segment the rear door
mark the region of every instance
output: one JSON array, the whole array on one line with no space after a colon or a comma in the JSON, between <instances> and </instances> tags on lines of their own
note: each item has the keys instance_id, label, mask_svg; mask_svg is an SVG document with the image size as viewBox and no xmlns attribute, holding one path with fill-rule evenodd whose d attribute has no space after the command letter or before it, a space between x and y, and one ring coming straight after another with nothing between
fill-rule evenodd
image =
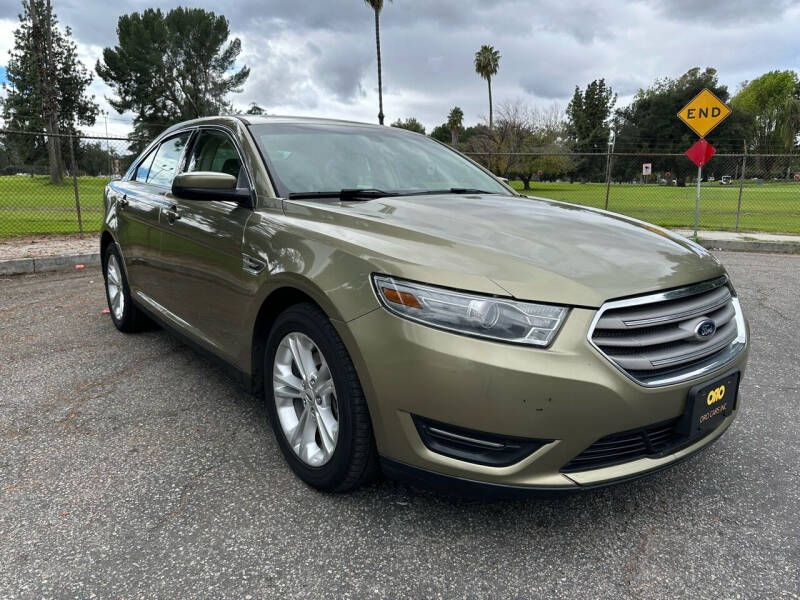
<instances>
[{"instance_id":1,"label":"rear door","mask_svg":"<svg viewBox=\"0 0 800 600\"><path fill-rule=\"evenodd\" d=\"M140 289L152 289L155 280L154 271L160 248L160 235L158 228L160 213L160 206L152 201L146 181L159 146L156 146L140 161L132 176L126 181L112 182L113 199L116 204L116 233L121 250L129 283L133 294Z\"/></svg>"},{"instance_id":2,"label":"rear door","mask_svg":"<svg viewBox=\"0 0 800 600\"><path fill-rule=\"evenodd\" d=\"M163 263L161 259L162 211L170 202L164 198L179 167L192 132L183 131L165 139L140 162L133 176L118 192L118 238L120 242L133 295L139 299L160 301L164 294L164 282Z\"/></svg>"},{"instance_id":3,"label":"rear door","mask_svg":"<svg viewBox=\"0 0 800 600\"><path fill-rule=\"evenodd\" d=\"M168 193L169 204L162 209L163 236L161 244L161 256L169 282L163 305L176 315L190 334L216 352L233 359L242 351L245 309L249 300L247 284L253 276L243 269L242 243L245 226L252 213L250 208L233 201L182 200ZM237 176L239 188L253 189L234 136L222 127L207 127L200 129L193 140L185 162L185 170L223 172Z\"/></svg>"}]
</instances>

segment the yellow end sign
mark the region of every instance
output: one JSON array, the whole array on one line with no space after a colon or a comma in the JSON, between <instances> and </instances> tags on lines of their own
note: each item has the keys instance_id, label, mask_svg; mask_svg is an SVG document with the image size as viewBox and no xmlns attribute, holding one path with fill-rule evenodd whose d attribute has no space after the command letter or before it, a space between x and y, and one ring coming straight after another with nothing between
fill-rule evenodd
<instances>
[{"instance_id":1,"label":"yellow end sign","mask_svg":"<svg viewBox=\"0 0 800 600\"><path fill-rule=\"evenodd\" d=\"M731 109L726 105L708 89L704 89L696 96L676 115L693 130L699 137L704 137L721 122L731 114Z\"/></svg>"}]
</instances>

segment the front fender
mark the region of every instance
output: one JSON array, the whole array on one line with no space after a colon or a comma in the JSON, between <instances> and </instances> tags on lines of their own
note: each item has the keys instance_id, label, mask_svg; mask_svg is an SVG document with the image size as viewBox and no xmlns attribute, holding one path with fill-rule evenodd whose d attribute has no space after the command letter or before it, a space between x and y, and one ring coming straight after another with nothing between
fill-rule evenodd
<instances>
[{"instance_id":1,"label":"front fender","mask_svg":"<svg viewBox=\"0 0 800 600\"><path fill-rule=\"evenodd\" d=\"M343 247L335 238L302 228L295 227L292 219L288 219L279 213L256 212L249 221L243 242L243 253L263 263L266 267L251 280L254 301L254 319L265 299L278 288L291 287L301 291L312 298L332 320L344 322L350 321L380 307L373 292L370 278L373 268L370 262Z\"/></svg>"}]
</instances>

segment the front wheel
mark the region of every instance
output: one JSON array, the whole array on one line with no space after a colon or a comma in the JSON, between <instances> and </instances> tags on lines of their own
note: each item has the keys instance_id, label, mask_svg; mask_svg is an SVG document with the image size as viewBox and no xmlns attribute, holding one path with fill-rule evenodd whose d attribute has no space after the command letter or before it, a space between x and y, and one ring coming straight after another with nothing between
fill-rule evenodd
<instances>
[{"instance_id":1,"label":"front wheel","mask_svg":"<svg viewBox=\"0 0 800 600\"><path fill-rule=\"evenodd\" d=\"M122 260L116 247L113 243L106 248L103 258L105 287L109 311L113 322L117 329L123 332L130 333L140 331L147 328L150 324L150 320L131 302L130 288L124 271L122 267Z\"/></svg>"},{"instance_id":2,"label":"front wheel","mask_svg":"<svg viewBox=\"0 0 800 600\"><path fill-rule=\"evenodd\" d=\"M307 483L323 491L345 491L359 486L371 478L377 470L376 450L367 405L351 359L333 325L316 305L304 303L290 307L278 317L268 339L265 358L265 393L273 429L284 456L296 474Z\"/></svg>"}]
</instances>

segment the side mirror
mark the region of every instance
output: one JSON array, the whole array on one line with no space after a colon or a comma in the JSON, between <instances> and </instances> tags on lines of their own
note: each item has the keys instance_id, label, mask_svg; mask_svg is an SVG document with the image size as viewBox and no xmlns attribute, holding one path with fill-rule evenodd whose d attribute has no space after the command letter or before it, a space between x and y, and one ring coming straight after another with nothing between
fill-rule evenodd
<instances>
[{"instance_id":1,"label":"side mirror","mask_svg":"<svg viewBox=\"0 0 800 600\"><path fill-rule=\"evenodd\" d=\"M222 200L233 201L245 204L252 208L252 198L250 190L237 188L237 177L226 173L197 171L182 173L174 178L172 185L172 194L183 199L207 201Z\"/></svg>"}]
</instances>

